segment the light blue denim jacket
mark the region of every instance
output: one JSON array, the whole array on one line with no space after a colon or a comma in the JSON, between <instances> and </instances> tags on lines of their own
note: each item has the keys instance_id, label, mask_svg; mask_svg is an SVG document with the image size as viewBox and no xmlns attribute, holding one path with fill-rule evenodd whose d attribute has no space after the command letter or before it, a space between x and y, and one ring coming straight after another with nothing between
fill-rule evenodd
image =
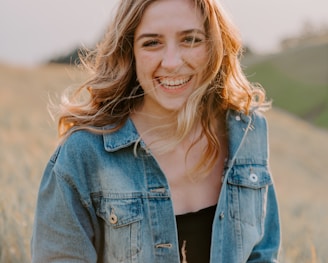
<instances>
[{"instance_id":1,"label":"light blue denim jacket","mask_svg":"<svg viewBox=\"0 0 328 263\"><path fill-rule=\"evenodd\" d=\"M46 168L40 186L31 245L32 262L37 263L55 262L164 263L180 263L179 251L175 217L168 183L163 173L153 157L147 150L142 141L137 148L137 158L133 148L139 137L131 119L119 130L113 134L98 135L85 131L79 131L72 134L63 145L55 151ZM277 262L278 253L280 245L280 227L276 196L268 167L267 126L265 118L254 112L249 116L233 111L227 111L227 123L229 138L229 157L226 163L221 191L213 224L211 255L211 263Z\"/></svg>"}]
</instances>

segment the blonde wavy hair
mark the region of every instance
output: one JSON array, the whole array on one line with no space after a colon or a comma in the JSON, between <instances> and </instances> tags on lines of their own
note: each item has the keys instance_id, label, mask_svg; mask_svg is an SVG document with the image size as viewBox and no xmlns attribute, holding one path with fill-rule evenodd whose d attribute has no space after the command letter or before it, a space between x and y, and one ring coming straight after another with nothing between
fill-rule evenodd
<instances>
[{"instance_id":1,"label":"blonde wavy hair","mask_svg":"<svg viewBox=\"0 0 328 263\"><path fill-rule=\"evenodd\" d=\"M65 139L74 131L84 129L99 133L102 126L111 125L112 129L106 130L110 133L121 128L134 110L143 103L143 91L137 80L134 55L133 51L134 33L141 20L146 8L157 0L121 0L115 15L104 38L93 51L89 51L81 58L84 66L90 71L90 78L72 94L63 96L62 104L60 104L58 129L60 138ZM226 111L231 109L249 114L251 108L258 107L265 104L265 94L262 88L252 85L245 76L241 68L240 59L242 44L238 31L220 4L214 0L190 0L201 11L208 40L209 62L200 86L189 98L182 109L177 112L175 120L171 125L176 132L172 138L163 138L162 147L165 151L170 149L188 135L197 122L201 123L203 130L199 140L205 135L208 142L206 149L195 169L201 169L204 163L208 163L206 170L212 168L220 152L220 143L217 137L216 119ZM79 95L86 93L87 97Z\"/></svg>"}]
</instances>

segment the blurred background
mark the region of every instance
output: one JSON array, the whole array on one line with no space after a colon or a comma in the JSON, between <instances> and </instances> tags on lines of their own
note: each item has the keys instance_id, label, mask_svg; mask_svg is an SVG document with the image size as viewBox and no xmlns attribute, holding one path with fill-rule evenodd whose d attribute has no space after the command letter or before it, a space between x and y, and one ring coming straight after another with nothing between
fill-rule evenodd
<instances>
[{"instance_id":1,"label":"blurred background","mask_svg":"<svg viewBox=\"0 0 328 263\"><path fill-rule=\"evenodd\" d=\"M282 262L326 262L328 251L324 248L328 239L328 195L326 189L328 182L326 165L328 149L328 0L277 0L273 1L251 0L221 0L223 4L240 30L243 40L245 52L241 62L250 81L260 83L266 89L268 98L273 101L273 110L266 114L270 125L271 165L280 203L283 235ZM47 111L47 105L50 97L56 100L62 91L69 86L77 86L88 76L73 65L77 57L77 50L82 47L93 48L103 35L118 0L105 1L67 0L0 0L0 188L0 263L23 262L30 262L29 244L37 191L41 176L45 165L56 144L56 126Z\"/></svg>"}]
</instances>

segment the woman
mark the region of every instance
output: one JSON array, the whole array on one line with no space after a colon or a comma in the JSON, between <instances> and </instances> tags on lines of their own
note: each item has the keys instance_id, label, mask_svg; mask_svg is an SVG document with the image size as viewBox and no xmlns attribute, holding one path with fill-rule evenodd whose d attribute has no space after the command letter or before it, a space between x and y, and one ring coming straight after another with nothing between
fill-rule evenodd
<instances>
[{"instance_id":1,"label":"woman","mask_svg":"<svg viewBox=\"0 0 328 263\"><path fill-rule=\"evenodd\" d=\"M218 3L208 0L122 0L107 35L85 62L91 71L91 77L73 96L66 98L60 108L59 129L62 142L49 161L40 186L32 242L32 252L33 262L189 262L222 262L226 263L257 262L276 262L280 243L280 234L277 204L271 177L268 168L267 137L266 121L259 112L267 106L263 90L252 86L243 75L238 59L241 46L237 32ZM88 91L89 97L78 100L80 93Z\"/></svg>"}]
</instances>

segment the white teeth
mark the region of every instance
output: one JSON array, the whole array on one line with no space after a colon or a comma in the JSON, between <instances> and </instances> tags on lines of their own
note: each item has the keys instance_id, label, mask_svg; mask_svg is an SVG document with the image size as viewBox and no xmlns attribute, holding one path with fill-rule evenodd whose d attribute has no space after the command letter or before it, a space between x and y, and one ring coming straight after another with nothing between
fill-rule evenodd
<instances>
[{"instance_id":1,"label":"white teeth","mask_svg":"<svg viewBox=\"0 0 328 263\"><path fill-rule=\"evenodd\" d=\"M174 79L176 80L170 79L172 80L168 79L161 79L160 82L162 85L168 88L172 88L170 89L176 88L181 85L185 84L186 83L191 79L189 78L186 78L182 79Z\"/></svg>"}]
</instances>

